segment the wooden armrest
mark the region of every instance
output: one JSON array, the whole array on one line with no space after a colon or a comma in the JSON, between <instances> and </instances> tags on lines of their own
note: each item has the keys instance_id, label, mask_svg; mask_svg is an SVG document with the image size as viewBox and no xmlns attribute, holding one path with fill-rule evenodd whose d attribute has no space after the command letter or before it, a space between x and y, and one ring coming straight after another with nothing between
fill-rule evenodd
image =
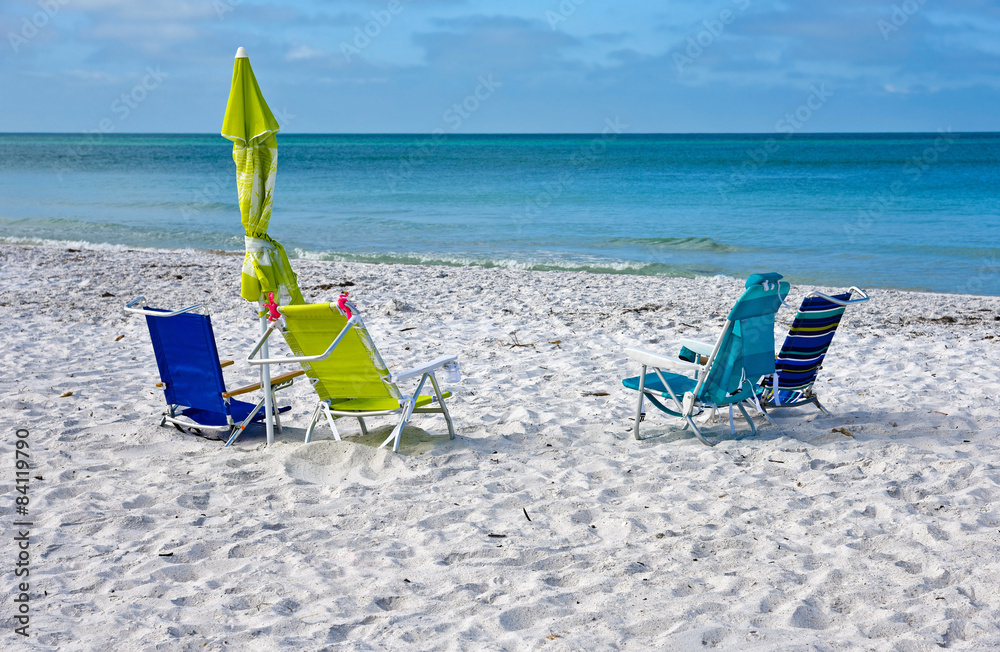
<instances>
[{"instance_id":1,"label":"wooden armrest","mask_svg":"<svg viewBox=\"0 0 1000 652\"><path fill-rule=\"evenodd\" d=\"M223 398L229 398L259 390L261 386L260 382L255 384L222 393ZM282 383L304 374L306 372L301 369L270 378L270 382L271 386Z\"/></svg>"},{"instance_id":2,"label":"wooden armrest","mask_svg":"<svg viewBox=\"0 0 1000 652\"><path fill-rule=\"evenodd\" d=\"M220 362L220 368L224 368L226 367L234 364L234 360L224 360Z\"/></svg>"},{"instance_id":3,"label":"wooden armrest","mask_svg":"<svg viewBox=\"0 0 1000 652\"><path fill-rule=\"evenodd\" d=\"M286 381L305 374L305 370L300 369L293 371L270 378L270 382L272 386L276 384L282 383Z\"/></svg>"}]
</instances>

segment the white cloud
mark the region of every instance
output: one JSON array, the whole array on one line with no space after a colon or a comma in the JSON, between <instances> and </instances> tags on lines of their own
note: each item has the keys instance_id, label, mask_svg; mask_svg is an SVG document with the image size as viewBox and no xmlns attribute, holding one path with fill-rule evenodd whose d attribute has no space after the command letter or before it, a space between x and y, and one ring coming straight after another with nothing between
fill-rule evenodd
<instances>
[{"instance_id":1,"label":"white cloud","mask_svg":"<svg viewBox=\"0 0 1000 652\"><path fill-rule=\"evenodd\" d=\"M327 52L322 50L316 49L304 44L294 44L284 57L288 61L293 61L313 59L323 58L328 56Z\"/></svg>"},{"instance_id":2,"label":"white cloud","mask_svg":"<svg viewBox=\"0 0 1000 652\"><path fill-rule=\"evenodd\" d=\"M72 0L71 4L66 6L68 10L87 13L94 12L104 12L113 13L119 17L143 20L158 20L162 19L179 20L194 18L216 17L216 11L211 0L198 2L182 0Z\"/></svg>"},{"instance_id":3,"label":"white cloud","mask_svg":"<svg viewBox=\"0 0 1000 652\"><path fill-rule=\"evenodd\" d=\"M195 39L200 35L199 29L192 25L176 22L124 23L109 22L80 30L84 35L100 40L110 40L126 42L138 42L148 45L159 42L180 41Z\"/></svg>"}]
</instances>

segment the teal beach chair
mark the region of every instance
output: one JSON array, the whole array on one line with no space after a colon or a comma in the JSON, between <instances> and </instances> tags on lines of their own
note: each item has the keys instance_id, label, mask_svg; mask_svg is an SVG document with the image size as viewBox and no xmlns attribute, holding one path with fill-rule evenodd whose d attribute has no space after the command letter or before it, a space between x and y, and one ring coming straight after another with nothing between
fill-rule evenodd
<instances>
[{"instance_id":1,"label":"teal beach chair","mask_svg":"<svg viewBox=\"0 0 1000 652\"><path fill-rule=\"evenodd\" d=\"M818 292L812 292L804 298L776 359L776 367L773 375L763 377L758 384L757 395L762 408L795 407L811 403L826 414L831 414L820 402L812 389L827 352L845 311L848 306L870 300L868 294L856 287L851 287L847 292L831 296ZM855 291L860 298L853 298Z\"/></svg>"},{"instance_id":2,"label":"teal beach chair","mask_svg":"<svg viewBox=\"0 0 1000 652\"><path fill-rule=\"evenodd\" d=\"M775 369L774 317L790 287L778 273L753 274L745 281L745 291L730 311L721 334L714 345L688 340L681 340L681 358L673 358L635 348L625 348L626 355L641 365L641 375L624 379L622 385L639 393L633 435L639 440L640 424L645 418L644 403L646 399L666 414L684 419L699 440L709 446L713 445L691 418L703 410L729 406L732 431L732 405L737 406L755 435L757 429L741 402L754 398L758 378L773 374ZM668 367L685 373L669 372Z\"/></svg>"}]
</instances>

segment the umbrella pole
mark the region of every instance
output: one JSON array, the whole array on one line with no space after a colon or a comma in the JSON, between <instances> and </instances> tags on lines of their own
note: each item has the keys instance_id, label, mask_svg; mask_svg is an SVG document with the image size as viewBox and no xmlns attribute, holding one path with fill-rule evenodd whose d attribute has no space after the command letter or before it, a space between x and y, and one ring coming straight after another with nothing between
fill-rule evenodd
<instances>
[{"instance_id":1,"label":"umbrella pole","mask_svg":"<svg viewBox=\"0 0 1000 652\"><path fill-rule=\"evenodd\" d=\"M264 402L267 442L268 446L274 443L274 433L273 410L272 399L273 397L270 386L270 375L269 364L265 364L261 366L261 387L264 391ZM262 337L266 332L268 327L266 317L262 315L260 318L260 327ZM261 357L268 360L269 354L269 348L267 340L265 340L261 350Z\"/></svg>"}]
</instances>

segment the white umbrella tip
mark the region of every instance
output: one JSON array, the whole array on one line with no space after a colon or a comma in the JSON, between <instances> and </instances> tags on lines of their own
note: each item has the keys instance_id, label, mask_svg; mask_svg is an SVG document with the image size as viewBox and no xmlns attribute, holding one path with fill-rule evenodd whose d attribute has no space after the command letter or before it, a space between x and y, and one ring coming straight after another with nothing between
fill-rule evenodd
<instances>
[{"instance_id":1,"label":"white umbrella tip","mask_svg":"<svg viewBox=\"0 0 1000 652\"><path fill-rule=\"evenodd\" d=\"M242 46L238 48L238 49L235 56L236 59L243 58L248 58L248 55L245 49Z\"/></svg>"}]
</instances>

